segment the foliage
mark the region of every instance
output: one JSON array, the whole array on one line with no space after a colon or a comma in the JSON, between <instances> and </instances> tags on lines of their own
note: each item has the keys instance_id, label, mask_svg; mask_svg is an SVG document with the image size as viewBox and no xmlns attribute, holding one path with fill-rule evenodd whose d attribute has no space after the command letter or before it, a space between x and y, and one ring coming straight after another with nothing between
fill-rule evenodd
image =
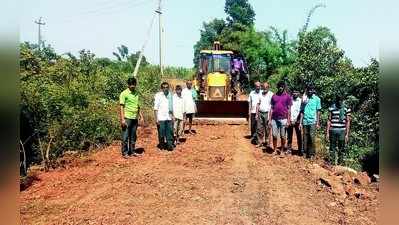
<instances>
[{"instance_id":1,"label":"foliage","mask_svg":"<svg viewBox=\"0 0 399 225\"><path fill-rule=\"evenodd\" d=\"M121 67L119 69L125 72L129 72L134 70L135 67L140 55L140 50L135 53L130 54L129 49L124 45L119 46L121 47L117 47L118 52L113 52L113 55L117 58L118 62L117 61L114 65ZM149 64L147 61L145 56L143 54L142 60L140 64L140 67L144 67L148 65ZM103 63L109 63L108 59L101 59Z\"/></svg>"},{"instance_id":2,"label":"foliage","mask_svg":"<svg viewBox=\"0 0 399 225\"><path fill-rule=\"evenodd\" d=\"M186 80L189 79L193 79L195 72L193 68L177 67L165 67L164 70L164 77L169 78L173 78Z\"/></svg>"},{"instance_id":3,"label":"foliage","mask_svg":"<svg viewBox=\"0 0 399 225\"><path fill-rule=\"evenodd\" d=\"M305 82L316 80L321 77L332 77L336 75L340 70L339 66L340 66L343 60L344 52L337 47L337 43L335 36L331 33L329 29L324 27L319 27L312 31L305 33L299 33L298 53L298 57L296 61L296 64L299 69L298 72L301 75L300 80L301 83L307 83Z\"/></svg>"},{"instance_id":4,"label":"foliage","mask_svg":"<svg viewBox=\"0 0 399 225\"><path fill-rule=\"evenodd\" d=\"M302 32L306 32L308 28L310 21L311 17L315 12L318 8L322 8L327 6L324 4L318 4L316 5L309 10L306 21L302 29Z\"/></svg>"},{"instance_id":5,"label":"foliage","mask_svg":"<svg viewBox=\"0 0 399 225\"><path fill-rule=\"evenodd\" d=\"M326 6L322 4L314 6L308 13L306 22L294 41L288 39L286 30L281 31L272 26L267 30L257 31L254 26L255 14L247 0L225 0L225 11L228 17L226 22L222 19L215 19L203 25L200 38L194 46L194 61L196 67L200 49L212 49L212 43L217 40L221 43L223 49L230 50L243 55L247 62L251 81L259 80L263 82L268 81L274 91L278 81L285 80L290 90L295 89L303 91L307 84L312 83L316 86L316 90L322 101L322 124L325 125L328 114L327 108L331 105L337 94L346 97L346 105L353 110L351 136L346 159L346 164L358 169L365 165L365 157L377 158L378 164L379 108L378 110L379 101L378 96L379 64L377 60L371 59L369 65L361 68L355 68L350 59L345 56L345 52L338 47L337 40L334 34L326 27L318 27L314 29L309 29L310 18L317 9ZM319 136L324 137L325 126ZM327 145L326 139L321 142Z\"/></svg>"},{"instance_id":6,"label":"foliage","mask_svg":"<svg viewBox=\"0 0 399 225\"><path fill-rule=\"evenodd\" d=\"M214 41L219 40L224 49L233 51L237 53L241 53L245 58L248 65L251 79L266 79L273 74L275 74L280 66L289 64L294 61L295 53L294 43L286 39L286 33L282 38L276 29L274 35L271 31L263 32L256 31L254 27L244 27L239 24L234 24L230 26L223 25L224 23L220 20L216 19L208 23L204 23L200 39L194 47L194 62L196 67L200 50L205 49L211 49Z\"/></svg>"},{"instance_id":7,"label":"foliage","mask_svg":"<svg viewBox=\"0 0 399 225\"><path fill-rule=\"evenodd\" d=\"M224 12L228 15L227 20L230 24L234 24L237 23L241 24L245 26L252 26L254 23L255 17L255 13L252 7L248 2L248 0L226 0L225 5Z\"/></svg>"},{"instance_id":8,"label":"foliage","mask_svg":"<svg viewBox=\"0 0 399 225\"><path fill-rule=\"evenodd\" d=\"M114 60L107 58L98 58L88 50L80 50L78 57L70 54L57 55L51 46L46 46L39 51L36 45L28 43L20 43L20 84L21 100L20 104L21 130L21 141L30 140L24 147L28 152L28 163L38 163L45 160L44 152L49 147L49 160L54 160L68 150L88 150L92 146L106 145L119 138L118 98L120 93L127 88L126 79L132 75L134 60L138 59L139 53L130 54L127 48L122 47L118 48L120 59ZM152 105L154 93L158 91L161 80L158 67L144 62L138 73L138 88L146 121L152 121ZM165 70L165 75L175 78L186 78L192 76L192 69L168 67Z\"/></svg>"},{"instance_id":9,"label":"foliage","mask_svg":"<svg viewBox=\"0 0 399 225\"><path fill-rule=\"evenodd\" d=\"M300 91L309 83L313 83L316 87L318 94L322 100L322 108L327 109L333 102L337 95L345 96L346 102L346 106L351 108L353 112L352 115L351 136L347 151L346 164L350 167L367 169L370 165L362 165L362 162L367 155L374 154L378 154L379 122L379 93L378 89L379 71L379 64L377 60L371 59L369 65L361 68L355 68L350 60L344 56L344 51L337 47L337 41L335 37L328 28L320 27L305 33L303 32L299 33L299 42L297 47L298 55L292 71L285 76L291 86L300 87ZM323 110L323 124L326 124L328 110Z\"/></svg>"},{"instance_id":10,"label":"foliage","mask_svg":"<svg viewBox=\"0 0 399 225\"><path fill-rule=\"evenodd\" d=\"M128 47L124 46L126 45L122 45L119 47L117 47L118 53L117 52L113 52L113 54L116 58L117 56L118 61L122 61L123 59L127 60L129 53Z\"/></svg>"},{"instance_id":11,"label":"foliage","mask_svg":"<svg viewBox=\"0 0 399 225\"><path fill-rule=\"evenodd\" d=\"M200 51L204 49L211 49L214 41L218 40L219 35L220 35L226 26L225 20L221 19L214 19L208 23L204 22L203 25L203 29L200 30L200 39L194 46L194 58L193 62L195 67L198 67L198 60Z\"/></svg>"},{"instance_id":12,"label":"foliage","mask_svg":"<svg viewBox=\"0 0 399 225\"><path fill-rule=\"evenodd\" d=\"M295 62L296 57L296 53L295 49L297 42L288 40L287 34L287 30L284 30L281 32L276 28L272 26L270 28L273 32L273 37L281 51L280 58L281 65L289 65Z\"/></svg>"},{"instance_id":13,"label":"foliage","mask_svg":"<svg viewBox=\"0 0 399 225\"><path fill-rule=\"evenodd\" d=\"M287 31L279 32L276 28L272 27L268 30L264 31L256 31L253 25L255 14L251 6L247 0L226 0L225 7L225 11L228 15L226 23L223 19L214 19L209 22L204 22L203 27L200 32L200 38L194 46L194 66L197 67L200 50L207 49L211 49L214 41L220 41L223 49L230 50L243 55L248 65L251 80L264 80L276 73L279 67L292 63L295 59L295 46L296 42L287 39Z\"/></svg>"}]
</instances>

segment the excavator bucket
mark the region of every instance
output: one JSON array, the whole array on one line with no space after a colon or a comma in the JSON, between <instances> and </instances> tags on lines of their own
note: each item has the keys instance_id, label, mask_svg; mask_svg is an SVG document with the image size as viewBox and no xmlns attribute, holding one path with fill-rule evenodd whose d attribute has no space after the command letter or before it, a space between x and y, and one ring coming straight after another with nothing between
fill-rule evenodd
<instances>
[{"instance_id":1,"label":"excavator bucket","mask_svg":"<svg viewBox=\"0 0 399 225\"><path fill-rule=\"evenodd\" d=\"M208 124L220 123L237 124L248 124L248 101L216 101L209 100L205 101L197 101L197 109L196 120Z\"/></svg>"}]
</instances>

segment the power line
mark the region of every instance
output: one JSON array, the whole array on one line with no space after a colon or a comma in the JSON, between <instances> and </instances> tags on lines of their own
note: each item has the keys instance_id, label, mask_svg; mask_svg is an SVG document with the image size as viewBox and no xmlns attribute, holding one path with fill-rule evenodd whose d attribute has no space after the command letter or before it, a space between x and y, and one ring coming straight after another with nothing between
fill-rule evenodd
<instances>
[{"instance_id":1,"label":"power line","mask_svg":"<svg viewBox=\"0 0 399 225\"><path fill-rule=\"evenodd\" d=\"M129 1L119 2L106 2L109 4L102 5L98 8L93 8L89 10L85 11L82 12L78 14L78 15L95 14L99 12L105 11L106 12L113 9L117 9L122 7L128 6L134 3L140 2L142 1L137 1L127 0Z\"/></svg>"},{"instance_id":2,"label":"power line","mask_svg":"<svg viewBox=\"0 0 399 225\"><path fill-rule=\"evenodd\" d=\"M130 1L125 3L127 4L120 4L109 7L99 8L99 9L87 11L83 13L68 17L58 21L61 23L67 22L66 23L74 21L80 19L84 17L92 17L103 16L113 14L129 9L148 4L154 1L155 0L144 0L142 1Z\"/></svg>"}]
</instances>

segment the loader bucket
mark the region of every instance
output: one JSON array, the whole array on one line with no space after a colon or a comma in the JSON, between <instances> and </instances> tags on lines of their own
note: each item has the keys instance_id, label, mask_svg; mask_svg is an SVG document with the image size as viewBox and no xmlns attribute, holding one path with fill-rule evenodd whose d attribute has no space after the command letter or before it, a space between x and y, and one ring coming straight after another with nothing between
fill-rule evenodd
<instances>
[{"instance_id":1,"label":"loader bucket","mask_svg":"<svg viewBox=\"0 0 399 225\"><path fill-rule=\"evenodd\" d=\"M196 117L203 118L239 118L248 120L248 101L218 101L206 100L204 101L197 101L197 112Z\"/></svg>"}]
</instances>

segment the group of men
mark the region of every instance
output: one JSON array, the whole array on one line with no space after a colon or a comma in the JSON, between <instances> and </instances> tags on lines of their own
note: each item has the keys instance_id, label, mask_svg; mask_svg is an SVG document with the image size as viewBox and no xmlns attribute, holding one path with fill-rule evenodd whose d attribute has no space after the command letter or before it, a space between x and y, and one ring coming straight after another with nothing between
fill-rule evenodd
<instances>
[{"instance_id":1,"label":"group of men","mask_svg":"<svg viewBox=\"0 0 399 225\"><path fill-rule=\"evenodd\" d=\"M307 86L301 97L299 90L293 89L288 92L287 87L285 82L281 81L277 83L277 93L271 91L268 83L255 82L255 90L251 91L248 99L251 124L251 143L259 147L271 148L273 152L280 155L281 153L288 154L293 153L292 142L293 144L293 133L296 132L297 147L296 151L298 155L308 158L313 158L315 154L316 130L320 128L320 120L321 100L316 94L315 88L312 84ZM326 132L326 137L330 143L330 155L329 160L331 164L342 164L345 151L345 145L348 141L350 128L350 109L344 105L342 96L337 96L334 103L329 109L329 115ZM281 146L277 149L277 143L279 137L281 141ZM270 146L270 140L272 140L272 146Z\"/></svg>"},{"instance_id":2,"label":"group of men","mask_svg":"<svg viewBox=\"0 0 399 225\"><path fill-rule=\"evenodd\" d=\"M251 127L251 142L259 147L271 148L276 154L292 154L293 133L296 132L297 147L297 155L304 155L308 158L313 158L315 154L316 130L320 128L320 121L321 99L317 96L314 85L308 85L301 97L299 90L294 89L288 92L285 82L281 81L277 83L277 93L272 93L268 83L255 82L255 90L251 91L248 98ZM196 109L197 92L192 86L192 81L187 81L184 90L180 85L176 85L174 94L170 89L169 83L165 82L161 83L161 90L154 96L154 115L158 131L158 149L171 151L178 145L185 129L186 120L188 120L188 134L196 133L192 130L192 122ZM139 121L144 119L140 109L139 96L136 90L137 82L135 78L129 78L127 82L128 86L120 95L120 120L122 131L122 157L139 156L135 151L136 133ZM349 138L351 110L345 106L342 96L337 95L334 103L329 109L329 115L327 123L326 137L330 142L330 163L335 164L342 164L345 151L345 146ZM277 143L279 136L281 141L281 147L277 149ZM273 142L270 147L270 138Z\"/></svg>"},{"instance_id":3,"label":"group of men","mask_svg":"<svg viewBox=\"0 0 399 225\"><path fill-rule=\"evenodd\" d=\"M155 94L154 101L154 117L157 125L158 133L158 149L171 151L178 145L185 129L186 119L188 120L188 133L192 134L196 133L192 129L192 123L193 117L196 112L195 100L197 99L197 93L192 87L192 81L187 81L184 90L180 85L176 85L175 89L175 93L172 92L168 83L164 81L161 85L161 90ZM139 121L143 122L143 116L140 110L140 104L138 92L136 91L137 80L132 77L127 80L128 87L121 93L119 98L120 108L120 122L122 130L122 155L125 159L130 156L137 156L141 155L136 152L135 145L137 137L137 129Z\"/></svg>"},{"instance_id":4,"label":"group of men","mask_svg":"<svg viewBox=\"0 0 399 225\"><path fill-rule=\"evenodd\" d=\"M158 149L172 151L177 145L181 143L180 140L185 130L186 119L188 122L188 134L195 134L194 130L192 130L192 122L196 109L197 92L192 86L192 81L186 81L186 88L183 89L181 85L175 85L175 94L171 91L168 83L164 81L161 85L161 91L155 94L154 105L154 117L157 125L158 133L158 142L159 140Z\"/></svg>"}]
</instances>

